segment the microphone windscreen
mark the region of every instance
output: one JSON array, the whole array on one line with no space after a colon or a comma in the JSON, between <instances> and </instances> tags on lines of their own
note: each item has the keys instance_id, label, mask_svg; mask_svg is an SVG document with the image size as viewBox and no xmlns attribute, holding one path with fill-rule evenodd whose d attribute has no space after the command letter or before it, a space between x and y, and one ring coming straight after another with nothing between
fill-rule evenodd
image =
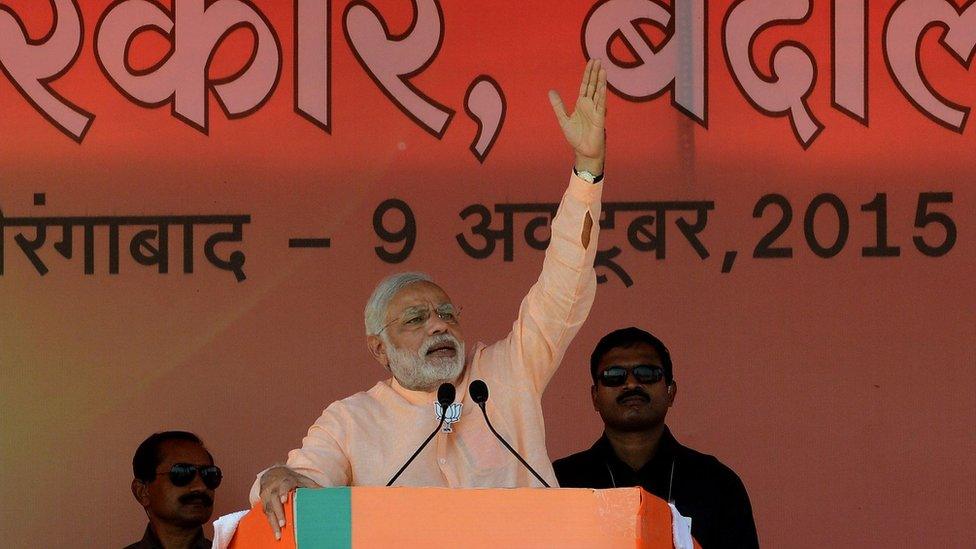
<instances>
[{"instance_id":1,"label":"microphone windscreen","mask_svg":"<svg viewBox=\"0 0 976 549\"><path fill-rule=\"evenodd\" d=\"M481 404L487 401L489 396L489 391L486 383L481 380L474 380L469 387L469 394L476 404Z\"/></svg>"},{"instance_id":2,"label":"microphone windscreen","mask_svg":"<svg viewBox=\"0 0 976 549\"><path fill-rule=\"evenodd\" d=\"M437 394L437 400L441 407L445 409L453 404L456 396L456 389L454 385L450 383L444 383L440 385Z\"/></svg>"}]
</instances>

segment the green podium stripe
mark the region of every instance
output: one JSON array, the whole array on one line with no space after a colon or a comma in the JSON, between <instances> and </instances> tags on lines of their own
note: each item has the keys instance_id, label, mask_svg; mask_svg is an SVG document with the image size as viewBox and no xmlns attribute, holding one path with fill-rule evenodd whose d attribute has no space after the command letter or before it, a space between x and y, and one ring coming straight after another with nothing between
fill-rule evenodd
<instances>
[{"instance_id":1,"label":"green podium stripe","mask_svg":"<svg viewBox=\"0 0 976 549\"><path fill-rule=\"evenodd\" d=\"M347 487L340 488L298 489L295 497L295 509L296 541L297 549L350 549L352 540L351 521L351 490Z\"/></svg>"}]
</instances>

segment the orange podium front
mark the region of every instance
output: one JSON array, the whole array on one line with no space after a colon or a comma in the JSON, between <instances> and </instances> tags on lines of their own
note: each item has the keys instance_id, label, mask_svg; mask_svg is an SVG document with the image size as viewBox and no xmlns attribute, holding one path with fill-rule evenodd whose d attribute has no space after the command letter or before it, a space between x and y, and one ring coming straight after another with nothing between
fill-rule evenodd
<instances>
[{"instance_id":1,"label":"orange podium front","mask_svg":"<svg viewBox=\"0 0 976 549\"><path fill-rule=\"evenodd\" d=\"M667 503L639 488L601 489L480 489L345 487L341 488L299 489L286 506L287 523L281 541L276 541L260 506L256 506L241 520L231 544L231 549L330 549L386 547L429 549L434 546L497 549L513 547L648 548L673 548L672 515Z\"/></svg>"}]
</instances>

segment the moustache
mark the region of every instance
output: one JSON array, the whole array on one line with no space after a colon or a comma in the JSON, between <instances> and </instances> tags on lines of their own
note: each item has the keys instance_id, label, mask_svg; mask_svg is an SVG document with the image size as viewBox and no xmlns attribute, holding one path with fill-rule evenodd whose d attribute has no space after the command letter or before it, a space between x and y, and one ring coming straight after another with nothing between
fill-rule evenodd
<instances>
[{"instance_id":1,"label":"moustache","mask_svg":"<svg viewBox=\"0 0 976 549\"><path fill-rule=\"evenodd\" d=\"M622 393L616 400L618 404L622 404L625 399L632 397L638 397L642 398L646 402L650 402L650 397L644 390L637 388L633 388L635 389L628 390Z\"/></svg>"},{"instance_id":2,"label":"moustache","mask_svg":"<svg viewBox=\"0 0 976 549\"><path fill-rule=\"evenodd\" d=\"M421 347L419 354L421 357L425 357L431 349L448 342L456 351L460 346L460 342L451 334L444 333L442 334L434 335L426 340Z\"/></svg>"},{"instance_id":3,"label":"moustache","mask_svg":"<svg viewBox=\"0 0 976 549\"><path fill-rule=\"evenodd\" d=\"M198 502L203 504L209 507L213 505L213 498L204 492L191 492L178 498L179 503L186 505Z\"/></svg>"}]
</instances>

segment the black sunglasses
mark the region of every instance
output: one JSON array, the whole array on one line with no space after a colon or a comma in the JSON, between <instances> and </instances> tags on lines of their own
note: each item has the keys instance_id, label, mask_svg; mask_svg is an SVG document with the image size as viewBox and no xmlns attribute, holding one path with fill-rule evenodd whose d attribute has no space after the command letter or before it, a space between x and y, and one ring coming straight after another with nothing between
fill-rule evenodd
<instances>
[{"instance_id":1,"label":"black sunglasses","mask_svg":"<svg viewBox=\"0 0 976 549\"><path fill-rule=\"evenodd\" d=\"M625 383L629 373L632 373L637 381L642 384L652 384L661 380L664 376L664 371L662 367L651 365L638 365L631 368L627 368L622 366L611 366L602 371L598 377L599 382L606 387L617 387L621 386Z\"/></svg>"},{"instance_id":2,"label":"black sunglasses","mask_svg":"<svg viewBox=\"0 0 976 549\"><path fill-rule=\"evenodd\" d=\"M198 472L204 485L210 490L214 490L221 484L222 478L222 473L218 466L213 465L205 466L203 465L199 466L186 463L175 463L168 472L163 472L157 473L157 476L167 474L169 475L170 481L174 486L181 487L185 486L191 483Z\"/></svg>"}]
</instances>

